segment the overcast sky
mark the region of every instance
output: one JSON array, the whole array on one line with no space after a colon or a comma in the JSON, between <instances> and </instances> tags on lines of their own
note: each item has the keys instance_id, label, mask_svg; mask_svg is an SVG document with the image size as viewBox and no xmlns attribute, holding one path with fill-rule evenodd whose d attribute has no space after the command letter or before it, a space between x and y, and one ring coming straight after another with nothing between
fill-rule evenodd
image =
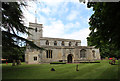
<instances>
[{"instance_id":1,"label":"overcast sky","mask_svg":"<svg viewBox=\"0 0 120 81\"><path fill-rule=\"evenodd\" d=\"M39 0L39 2L37 2L29 1L28 4L27 10L24 9L23 11L24 11L25 20L25 25L28 26L29 24L27 23L31 22L35 23L35 16L37 17L37 23L42 24L43 24L43 37L50 37L59 38L74 39L81 40L81 45L83 46L87 46L87 42L86 38L87 38L90 32L89 28L89 24L88 24L90 16L93 14L92 8L87 8L86 4L80 3L79 0L73 0L75 1L69 0ZM37 11L35 15L35 11L35 10Z\"/></svg>"}]
</instances>

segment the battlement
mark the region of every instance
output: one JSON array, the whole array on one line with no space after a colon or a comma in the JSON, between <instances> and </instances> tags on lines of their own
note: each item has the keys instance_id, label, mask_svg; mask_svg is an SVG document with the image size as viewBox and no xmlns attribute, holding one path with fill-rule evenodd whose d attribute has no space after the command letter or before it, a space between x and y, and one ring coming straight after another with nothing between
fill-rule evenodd
<instances>
[{"instance_id":1,"label":"battlement","mask_svg":"<svg viewBox=\"0 0 120 81\"><path fill-rule=\"evenodd\" d=\"M36 27L39 28L37 27L43 28L43 24L33 23L29 22L29 27L36 28Z\"/></svg>"}]
</instances>

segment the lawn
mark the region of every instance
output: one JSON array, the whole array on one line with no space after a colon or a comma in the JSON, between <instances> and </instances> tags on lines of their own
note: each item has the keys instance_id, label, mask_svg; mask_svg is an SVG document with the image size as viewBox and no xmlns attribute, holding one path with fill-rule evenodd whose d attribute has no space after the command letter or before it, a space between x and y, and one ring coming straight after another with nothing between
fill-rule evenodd
<instances>
[{"instance_id":1,"label":"lawn","mask_svg":"<svg viewBox=\"0 0 120 81\"><path fill-rule=\"evenodd\" d=\"M23 63L22 65L16 66L11 66L11 64L10 63L6 65L7 64L2 64L2 75L3 79L117 79L118 77L118 65L111 65L108 63L109 61L104 60L102 61L100 62L102 63L84 63L78 64L79 67L79 71L76 71L76 66L77 64L27 64ZM55 68L56 71L50 71L51 68ZM118 64L118 61L115 63Z\"/></svg>"}]
</instances>

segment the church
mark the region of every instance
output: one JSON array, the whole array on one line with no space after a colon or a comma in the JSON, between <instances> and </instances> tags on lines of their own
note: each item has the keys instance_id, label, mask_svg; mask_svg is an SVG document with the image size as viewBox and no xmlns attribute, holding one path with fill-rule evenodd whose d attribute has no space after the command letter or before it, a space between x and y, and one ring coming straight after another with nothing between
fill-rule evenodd
<instances>
[{"instance_id":1,"label":"church","mask_svg":"<svg viewBox=\"0 0 120 81\"><path fill-rule=\"evenodd\" d=\"M44 48L45 50L30 49L32 48L29 46L27 46L25 54L25 62L29 64L39 64L44 63L59 62L74 63L78 63L82 61L93 61L102 59L100 57L99 49L93 48L95 47L85 46L81 46L81 40L65 39L61 38L57 38L43 37L43 24L31 23L30 21L29 26L29 27L35 29L33 30L29 29L28 31L33 35L29 35L27 39L34 42L37 46Z\"/></svg>"}]
</instances>

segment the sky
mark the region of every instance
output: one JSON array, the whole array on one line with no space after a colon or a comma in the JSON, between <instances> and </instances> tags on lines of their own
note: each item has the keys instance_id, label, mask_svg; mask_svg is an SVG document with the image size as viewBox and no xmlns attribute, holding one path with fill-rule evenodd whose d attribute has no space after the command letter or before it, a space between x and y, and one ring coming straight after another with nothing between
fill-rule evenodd
<instances>
[{"instance_id":1,"label":"sky","mask_svg":"<svg viewBox=\"0 0 120 81\"><path fill-rule=\"evenodd\" d=\"M29 22L35 22L35 16L37 19L37 23L42 24L43 24L43 37L48 37L59 38L70 39L81 40L81 46L87 46L87 42L86 38L87 38L90 32L89 27L89 23L88 25L89 19L93 13L93 12L92 8L87 8L87 5L79 2L79 0L55 0L57 1L49 0L40 0L38 1L29 1L27 2L28 6L27 9L23 9L23 13L25 18L23 20L25 21L25 25L28 26L29 26ZM36 10L36 15L35 13Z\"/></svg>"}]
</instances>

